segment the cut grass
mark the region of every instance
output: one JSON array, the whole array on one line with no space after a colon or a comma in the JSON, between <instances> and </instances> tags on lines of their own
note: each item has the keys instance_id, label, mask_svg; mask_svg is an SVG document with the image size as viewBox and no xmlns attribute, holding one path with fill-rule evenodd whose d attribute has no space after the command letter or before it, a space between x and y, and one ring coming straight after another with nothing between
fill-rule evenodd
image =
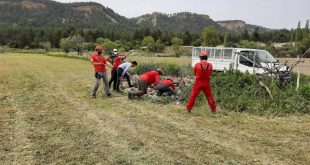
<instances>
[{"instance_id":1,"label":"cut grass","mask_svg":"<svg viewBox=\"0 0 310 165\"><path fill-rule=\"evenodd\" d=\"M114 97L101 99L90 99L90 93L93 83L93 68L87 61L38 55L7 54L0 56L0 153L0 164L149 164L310 164L310 129L310 115L281 117L257 116L245 113L228 112L219 110L218 114L211 114L209 108L195 108L192 114L187 114L184 107L172 104L160 105L140 100L128 101L126 96L113 93ZM102 84L99 90L102 94Z\"/></svg>"}]
</instances>

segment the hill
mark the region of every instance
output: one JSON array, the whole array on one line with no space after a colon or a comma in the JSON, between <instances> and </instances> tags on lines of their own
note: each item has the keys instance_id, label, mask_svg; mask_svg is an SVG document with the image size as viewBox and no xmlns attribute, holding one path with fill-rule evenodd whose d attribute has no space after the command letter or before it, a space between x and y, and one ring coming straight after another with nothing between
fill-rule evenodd
<instances>
[{"instance_id":1,"label":"hill","mask_svg":"<svg viewBox=\"0 0 310 165\"><path fill-rule=\"evenodd\" d=\"M116 13L112 9L102 6L101 4L92 2L74 3L61 3L49 0L4 0L0 2L0 19L2 24L6 24L14 26L21 26L44 27L53 27L68 26L68 25L80 28L95 28L101 26L106 26L110 24L129 24L128 19Z\"/></svg>"},{"instance_id":2,"label":"hill","mask_svg":"<svg viewBox=\"0 0 310 165\"><path fill-rule=\"evenodd\" d=\"M253 32L256 27L259 27L260 31L267 31L271 30L271 29L260 26L248 24L245 22L241 20L227 20L223 21L217 21L217 25L218 24L222 27L228 29L232 31L239 32L246 29L247 30L250 32Z\"/></svg>"},{"instance_id":3,"label":"hill","mask_svg":"<svg viewBox=\"0 0 310 165\"><path fill-rule=\"evenodd\" d=\"M209 26L213 26L220 30L220 31L227 30L227 28L221 26L210 18L208 15L197 14L193 13L185 12L170 14L165 14L157 12L153 12L155 13L145 15L131 19L136 25L142 26L146 26L152 29L159 29L171 31L193 31L198 32L202 31L205 27Z\"/></svg>"},{"instance_id":4,"label":"hill","mask_svg":"<svg viewBox=\"0 0 310 165\"><path fill-rule=\"evenodd\" d=\"M225 31L229 30L234 31L239 31L245 29L251 30L257 26L253 25L249 25L242 21L223 21L217 22L213 20L207 15L186 12L182 12L173 14L167 14L156 12L129 19L116 13L113 10L98 3L92 2L68 3L62 3L49 0L2 0L0 3L0 21L2 26L23 27L66 27L71 26L79 29L98 28L103 28L118 25L118 26L128 30L143 26L152 29L159 29L169 31L183 31L200 32L207 26L213 26L220 31Z\"/></svg>"}]
</instances>

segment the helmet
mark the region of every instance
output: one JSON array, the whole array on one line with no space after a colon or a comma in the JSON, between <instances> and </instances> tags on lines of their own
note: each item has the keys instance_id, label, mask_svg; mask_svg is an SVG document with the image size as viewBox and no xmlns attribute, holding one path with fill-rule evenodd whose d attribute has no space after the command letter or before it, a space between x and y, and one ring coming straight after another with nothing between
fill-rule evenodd
<instances>
[{"instance_id":1,"label":"helmet","mask_svg":"<svg viewBox=\"0 0 310 165\"><path fill-rule=\"evenodd\" d=\"M118 50L117 49L113 49L113 52L117 52Z\"/></svg>"},{"instance_id":2,"label":"helmet","mask_svg":"<svg viewBox=\"0 0 310 165\"><path fill-rule=\"evenodd\" d=\"M98 45L95 47L95 51L99 50L102 51L103 51L104 48L102 46Z\"/></svg>"},{"instance_id":3,"label":"helmet","mask_svg":"<svg viewBox=\"0 0 310 165\"><path fill-rule=\"evenodd\" d=\"M155 70L157 71L161 74L163 74L163 71L161 67L159 67Z\"/></svg>"},{"instance_id":4,"label":"helmet","mask_svg":"<svg viewBox=\"0 0 310 165\"><path fill-rule=\"evenodd\" d=\"M199 57L207 57L208 56L208 52L206 51L202 51L201 53L200 51Z\"/></svg>"}]
</instances>

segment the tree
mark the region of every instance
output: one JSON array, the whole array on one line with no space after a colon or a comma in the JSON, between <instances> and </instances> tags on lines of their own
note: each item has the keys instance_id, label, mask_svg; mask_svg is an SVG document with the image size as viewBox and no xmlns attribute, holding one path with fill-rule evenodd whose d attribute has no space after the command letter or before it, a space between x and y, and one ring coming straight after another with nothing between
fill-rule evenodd
<instances>
[{"instance_id":1,"label":"tree","mask_svg":"<svg viewBox=\"0 0 310 165\"><path fill-rule=\"evenodd\" d=\"M102 44L106 51L107 52L112 52L114 48L117 48L117 44L114 42L108 39L106 39Z\"/></svg>"},{"instance_id":2,"label":"tree","mask_svg":"<svg viewBox=\"0 0 310 165\"><path fill-rule=\"evenodd\" d=\"M142 45L146 46L148 49L148 51L155 52L156 50L155 42L152 36L145 36L142 42Z\"/></svg>"},{"instance_id":3,"label":"tree","mask_svg":"<svg viewBox=\"0 0 310 165\"><path fill-rule=\"evenodd\" d=\"M257 27L254 29L253 36L253 40L255 41L259 41L260 37L259 32L259 27Z\"/></svg>"},{"instance_id":4,"label":"tree","mask_svg":"<svg viewBox=\"0 0 310 165\"><path fill-rule=\"evenodd\" d=\"M215 28L216 27L211 26L206 28L205 28L202 33L201 35L202 45L203 46L216 46L220 43L219 34Z\"/></svg>"},{"instance_id":5,"label":"tree","mask_svg":"<svg viewBox=\"0 0 310 165\"><path fill-rule=\"evenodd\" d=\"M72 49L76 51L77 51L78 55L82 55L83 47L83 42L84 40L82 36L80 35L74 35L74 36L66 38L61 39L60 42L60 47L67 53Z\"/></svg>"},{"instance_id":6,"label":"tree","mask_svg":"<svg viewBox=\"0 0 310 165\"><path fill-rule=\"evenodd\" d=\"M228 32L225 32L224 39L224 44L223 42L224 47L227 47L230 37Z\"/></svg>"},{"instance_id":7,"label":"tree","mask_svg":"<svg viewBox=\"0 0 310 165\"><path fill-rule=\"evenodd\" d=\"M189 31L185 31L183 39L184 43L184 45L191 45L192 39L191 35Z\"/></svg>"},{"instance_id":8,"label":"tree","mask_svg":"<svg viewBox=\"0 0 310 165\"><path fill-rule=\"evenodd\" d=\"M156 48L157 53L158 52L162 52L164 50L165 46L166 45L162 44L161 40L159 38L156 42L155 46Z\"/></svg>"},{"instance_id":9,"label":"tree","mask_svg":"<svg viewBox=\"0 0 310 165\"><path fill-rule=\"evenodd\" d=\"M295 31L295 42L302 41L303 40L303 36L301 27L301 23L299 20L297 28Z\"/></svg>"},{"instance_id":10,"label":"tree","mask_svg":"<svg viewBox=\"0 0 310 165\"><path fill-rule=\"evenodd\" d=\"M60 41L60 47L64 52L69 53L70 50L72 46L71 44L72 44L69 38L62 38Z\"/></svg>"},{"instance_id":11,"label":"tree","mask_svg":"<svg viewBox=\"0 0 310 165\"><path fill-rule=\"evenodd\" d=\"M70 40L72 43L72 49L74 50L79 54L77 55L82 55L83 47L84 38L80 35L78 34L79 35L75 35L70 38Z\"/></svg>"},{"instance_id":12,"label":"tree","mask_svg":"<svg viewBox=\"0 0 310 165\"><path fill-rule=\"evenodd\" d=\"M173 47L174 53L175 51L175 56L178 57L179 57L181 53L180 50L180 46L183 45L183 40L179 38L175 37L173 38L172 38L171 42Z\"/></svg>"},{"instance_id":13,"label":"tree","mask_svg":"<svg viewBox=\"0 0 310 165\"><path fill-rule=\"evenodd\" d=\"M51 50L52 44L48 41L44 41L46 42L42 42L38 44L47 52L50 50Z\"/></svg>"},{"instance_id":14,"label":"tree","mask_svg":"<svg viewBox=\"0 0 310 165\"><path fill-rule=\"evenodd\" d=\"M307 36L310 32L309 25L309 19L307 19L305 26L305 28L303 30L303 36Z\"/></svg>"},{"instance_id":15,"label":"tree","mask_svg":"<svg viewBox=\"0 0 310 165\"><path fill-rule=\"evenodd\" d=\"M300 43L299 41L296 45L297 49L297 53L301 54L301 55L305 53L310 47L310 34L308 34L308 35L304 37L304 38Z\"/></svg>"},{"instance_id":16,"label":"tree","mask_svg":"<svg viewBox=\"0 0 310 165\"><path fill-rule=\"evenodd\" d=\"M247 29L244 29L242 33L241 38L243 40L249 40L249 37L250 39L249 33Z\"/></svg>"}]
</instances>

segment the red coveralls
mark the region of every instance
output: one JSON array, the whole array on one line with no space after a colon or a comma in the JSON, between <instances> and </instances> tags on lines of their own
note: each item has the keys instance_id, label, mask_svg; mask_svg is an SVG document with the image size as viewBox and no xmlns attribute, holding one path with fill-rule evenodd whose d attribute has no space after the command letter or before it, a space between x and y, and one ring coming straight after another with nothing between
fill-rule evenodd
<instances>
[{"instance_id":1,"label":"red coveralls","mask_svg":"<svg viewBox=\"0 0 310 165\"><path fill-rule=\"evenodd\" d=\"M159 73L156 71L150 71L148 72L143 74L139 76L140 78L141 79L147 82L148 82L149 87L150 86L154 83L157 85L159 82Z\"/></svg>"},{"instance_id":2,"label":"red coveralls","mask_svg":"<svg viewBox=\"0 0 310 165\"><path fill-rule=\"evenodd\" d=\"M213 98L212 94L212 90L210 84L210 78L212 71L212 64L205 61L203 61L198 63L197 63L194 68L194 73L196 77L195 83L194 83L191 95L189 100L187 104L187 110L190 112L194 105L196 99L201 90L202 91L203 91L208 102L212 112L215 112L216 108L216 104Z\"/></svg>"}]
</instances>

